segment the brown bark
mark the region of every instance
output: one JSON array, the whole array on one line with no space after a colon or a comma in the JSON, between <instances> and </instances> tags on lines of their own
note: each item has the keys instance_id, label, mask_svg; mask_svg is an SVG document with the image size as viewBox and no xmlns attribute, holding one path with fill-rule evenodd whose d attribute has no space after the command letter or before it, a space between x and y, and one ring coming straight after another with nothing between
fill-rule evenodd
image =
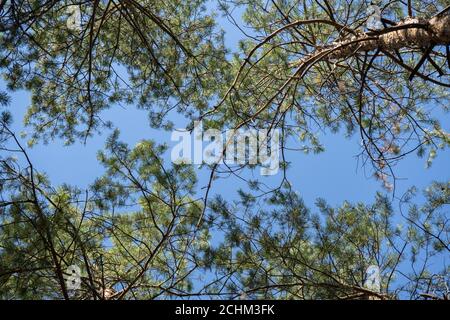
<instances>
[{"instance_id":1,"label":"brown bark","mask_svg":"<svg viewBox=\"0 0 450 320\"><path fill-rule=\"evenodd\" d=\"M439 15L430 19L416 18L408 18L394 26L383 30L364 33L353 36L349 39L328 45L320 48L331 52L327 55L327 59L343 59L358 52L367 52L380 49L381 50L391 51L406 48L414 48L418 47L423 48L435 45L450 45L450 14L444 15Z\"/></svg>"}]
</instances>

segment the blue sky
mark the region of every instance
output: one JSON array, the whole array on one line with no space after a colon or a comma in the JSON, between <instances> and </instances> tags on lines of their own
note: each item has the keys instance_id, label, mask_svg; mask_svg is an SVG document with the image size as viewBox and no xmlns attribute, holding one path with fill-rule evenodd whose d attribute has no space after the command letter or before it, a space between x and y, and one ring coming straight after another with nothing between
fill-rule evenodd
<instances>
[{"instance_id":1,"label":"blue sky","mask_svg":"<svg viewBox=\"0 0 450 320\"><path fill-rule=\"evenodd\" d=\"M325 152L318 154L311 154L307 155L301 152L289 152L288 159L293 162L289 174L290 180L309 208L314 208L315 200L320 197L325 199L333 206L340 206L345 199L354 202L372 202L377 191L385 192L381 187L380 183L357 166L356 156L359 152L358 139L347 139L339 134L327 134L320 137L325 147ZM106 131L101 135L87 141L86 145L79 143L69 146L64 146L62 141L56 141L46 145L39 144L32 148L29 152L36 169L46 172L50 178L54 186L64 183L85 188L103 173L103 169L96 160L96 152L102 148L110 131ZM425 169L425 159L419 159L414 155L407 156L396 168L396 172L399 177L404 179L397 182L397 195L401 195L410 187L414 185L422 189L429 185L434 180L446 181L449 177L450 151L440 152L431 169ZM151 129L148 125L146 112L137 110L131 107L124 109L115 106L109 112L109 117L121 129L121 139L133 145L142 139L152 139L160 143L166 142L170 145L170 132L160 131ZM15 117L14 130L18 133L24 129L21 121L30 97L26 92L18 92L13 94L12 103L10 107ZM219 193L226 199L234 199L237 195L237 187L245 188L244 184L235 178L224 180L217 180L213 186L212 193ZM204 170L197 170L200 180L198 187L199 191L207 182L208 172ZM264 182L268 180L272 182L280 178L281 174L277 176L268 178L260 177L257 170L256 175ZM221 236L213 235L213 245L221 241ZM211 275L203 272L203 281L211 280ZM199 277L194 283L195 287L201 288ZM394 201L394 208L398 208L398 202ZM22 139L22 143L26 144L26 140ZM246 176L251 175L247 171ZM166 161L170 160L167 155ZM439 262L437 266L443 265Z\"/></svg>"},{"instance_id":2,"label":"blue sky","mask_svg":"<svg viewBox=\"0 0 450 320\"><path fill-rule=\"evenodd\" d=\"M308 206L312 206L318 197L324 198L332 205L340 205L344 200L369 202L373 200L377 191L386 192L371 175L358 165L356 155L360 152L358 137L347 139L341 134L319 133L321 142L325 145L325 152L318 154L305 154L301 152L288 152L288 161L292 161L289 176L294 188L303 198ZM88 140L86 144L79 143L69 146L64 146L63 141L57 140L47 145L38 144L29 151L36 168L47 173L54 185L65 183L85 188L103 173L103 169L96 160L96 153L104 146L105 140L111 131L105 129L102 134ZM422 189L435 180L445 181L449 179L450 167L450 150L439 153L431 169L425 169L425 159L418 159L415 154L409 155L395 167L395 172L398 177L396 195L400 196L413 185ZM139 110L133 106L122 107L115 105L104 113L104 118L112 121L121 132L121 140L133 145L142 139L152 139L160 143L167 143L172 147L175 143L170 141L170 132L150 128L146 111ZM25 91L12 93L12 102L10 108L14 117L14 129L16 133L31 129L23 127L22 120L31 96ZM226 44L232 51L237 49L237 44L243 34L225 18L218 17L220 25L225 31ZM225 195L230 199L235 198L237 186L246 187L235 178L220 180L214 184L213 192ZM197 170L200 178L199 188L206 184L207 170ZM273 182L280 178L281 173L276 177L258 177L264 182ZM446 130L450 132L450 121L446 120L442 125ZM4 89L5 83L0 80L0 89ZM183 123L184 119L178 116L177 123ZM234 18L239 21L239 11Z\"/></svg>"},{"instance_id":3,"label":"blue sky","mask_svg":"<svg viewBox=\"0 0 450 320\"><path fill-rule=\"evenodd\" d=\"M340 206L343 201L372 203L377 191L386 193L379 181L375 180L371 174L359 166L356 157L360 152L360 148L358 136L348 139L343 134L319 133L320 139L326 150L319 154L305 154L301 152L287 152L287 160L291 162L291 167L288 171L290 182L308 206L315 212L314 205L317 198L324 198L331 206ZM102 133L88 140L86 144L78 143L65 147L62 140L56 140L44 146L41 142L28 151L37 170L47 173L54 186L65 183L86 189L95 179L104 173L96 158L97 151L102 149L108 136L113 131L105 129ZM395 172L398 177L396 195L400 196L413 186L423 189L433 181L448 181L450 176L450 150L440 151L431 168L425 170L425 161L412 154L403 159L395 168ZM144 139L151 139L174 147L175 143L170 141L171 132L152 129L149 125L147 112L131 106L122 107L115 105L104 113L104 119L112 121L121 132L121 140L133 145ZM14 118L13 130L17 133L32 129L23 127L22 120L30 101L30 94L24 91L12 92L10 109ZM231 177L225 180L218 180L213 185L212 194L221 194L226 200L236 199L238 187L246 188L239 179ZM231 51L237 50L237 43L242 36L239 30L233 26L224 18L219 18L220 25L226 32L226 44ZM209 171L196 169L200 180L198 190L208 183ZM254 176L266 183L276 183L281 177L281 171L276 177L261 177L257 169ZM446 114L442 124L444 129L450 132L450 122ZM178 115L176 123L187 122ZM5 83L0 79L0 90L5 89ZM243 176L249 177L253 174L248 170ZM170 149L164 160L169 161ZM398 207L398 202L394 200L394 209ZM21 139L25 146L27 139Z\"/></svg>"}]
</instances>

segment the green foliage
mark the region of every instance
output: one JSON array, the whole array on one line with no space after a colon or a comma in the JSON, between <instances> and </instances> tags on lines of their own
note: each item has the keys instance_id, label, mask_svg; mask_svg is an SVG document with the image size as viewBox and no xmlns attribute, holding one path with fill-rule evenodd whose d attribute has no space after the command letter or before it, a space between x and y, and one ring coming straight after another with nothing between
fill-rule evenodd
<instances>
[{"instance_id":1,"label":"green foliage","mask_svg":"<svg viewBox=\"0 0 450 320\"><path fill-rule=\"evenodd\" d=\"M32 93L32 101L24 122L33 127L33 138L42 138L46 141L59 136L71 144L78 138L86 139L105 124L100 117L101 112L125 104L135 104L150 111L151 124L162 126L162 117L175 105L178 111L193 116L186 108L192 105L201 110L214 93L221 80L221 70L225 70L224 50L221 33L215 30L214 18L206 13L204 1L176 1L133 1L116 3L109 1L88 2L80 6L83 19L81 32L77 33L67 27L67 5L62 2L52 1L43 6L36 6L40 1L31 1L18 9L24 21L20 29L12 27L3 32L0 41L0 52L1 70L10 90L27 89ZM12 13L7 11L5 17L9 17ZM33 23L34 19L38 19L38 23Z\"/></svg>"},{"instance_id":2,"label":"green foliage","mask_svg":"<svg viewBox=\"0 0 450 320\"><path fill-rule=\"evenodd\" d=\"M315 209L308 208L287 180L291 162L283 151L324 152L318 132L338 133L361 140L361 163L371 164L373 174L388 191L395 191L395 163L412 152L425 158L428 168L439 153L450 145L450 136L439 122L449 109L448 43L437 41L427 48L425 39L380 45L407 15L423 19L432 38L431 18L448 16L448 0L386 1L382 9L384 30L374 32L367 27L369 0L344 2L314 1L219 0L216 8L228 19L234 10L242 10L245 35L234 52L224 46L224 33L217 24L215 10L204 0L87 1L77 5L70 1L0 1L0 71L8 88L0 94L0 299L144 299L192 297L290 299L334 299L449 298L448 269L444 264L449 252L448 206L450 202L449 182L433 182L421 198L413 188L397 202L378 192L372 204L345 202L337 208L318 198ZM172 115L179 114L190 124L200 119L207 128L226 129L233 128L282 129L282 183L274 189L255 179L247 180L248 189L237 189L238 199L230 202L226 194L211 194L212 184L220 175L212 165L208 186L199 188L193 168L183 164L167 164L167 147L145 139L132 147L119 140L119 130L114 130L97 159L105 170L85 191L70 185L53 186L49 178L34 167L26 148L11 129L13 117L9 93L25 89L32 97L23 122L30 128L29 145L61 139L67 144L85 141L97 132L114 127L104 114L120 106L133 106L147 110L151 127L172 130ZM379 266L381 291L373 291L365 286L367 266ZM72 291L67 282L69 266L81 267L81 289ZM80 28L70 28L68 5L81 9ZM254 169L253 164L224 172L239 177L242 169ZM367 49L373 42L379 47Z\"/></svg>"},{"instance_id":3,"label":"green foliage","mask_svg":"<svg viewBox=\"0 0 450 320\"><path fill-rule=\"evenodd\" d=\"M287 189L277 191L274 195L250 204L244 195L241 201L231 205L219 197L210 204L210 228L225 236L223 242L209 248L205 254L207 266L220 271L219 279L223 279L213 287L225 297L237 298L243 293L250 298L263 299L366 299L371 296L387 298L421 298L420 293L429 292L424 283L440 279L434 288L436 296L446 295L445 283L448 279L446 269L436 270L431 261L438 261L448 254L448 225L445 218L448 213L448 183L435 183L426 191L427 203L419 209L414 205L410 204L410 218L406 219L406 229L396 225L395 211L387 197L378 193L373 205L345 203L337 208L330 207L322 198L315 203L320 212L313 215L296 194ZM365 288L366 270L371 265L379 266L381 273L381 293L371 292ZM399 270L412 270L410 274Z\"/></svg>"}]
</instances>

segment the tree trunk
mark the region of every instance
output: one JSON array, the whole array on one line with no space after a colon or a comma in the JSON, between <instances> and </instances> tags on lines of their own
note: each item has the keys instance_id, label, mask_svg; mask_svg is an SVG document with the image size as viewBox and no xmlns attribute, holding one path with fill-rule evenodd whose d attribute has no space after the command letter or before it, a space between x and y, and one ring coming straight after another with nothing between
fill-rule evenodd
<instances>
[{"instance_id":1,"label":"tree trunk","mask_svg":"<svg viewBox=\"0 0 450 320\"><path fill-rule=\"evenodd\" d=\"M430 19L416 18L408 18L394 26L382 30L363 33L353 36L349 39L332 43L332 44L321 47L318 52L316 51L314 55L327 51L330 53L323 55L328 59L344 59L358 52L367 52L380 49L381 50L392 51L404 48L414 47L425 48L436 45L450 45L450 14L441 14Z\"/></svg>"}]
</instances>

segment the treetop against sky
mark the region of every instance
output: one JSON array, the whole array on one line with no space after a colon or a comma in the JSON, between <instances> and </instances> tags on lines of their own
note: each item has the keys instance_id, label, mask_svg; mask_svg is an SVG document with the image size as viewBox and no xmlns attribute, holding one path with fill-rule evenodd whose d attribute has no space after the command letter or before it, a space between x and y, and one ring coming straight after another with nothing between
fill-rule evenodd
<instances>
[{"instance_id":1,"label":"treetop against sky","mask_svg":"<svg viewBox=\"0 0 450 320\"><path fill-rule=\"evenodd\" d=\"M259 298L320 299L448 299L448 266L449 240L448 209L450 193L449 175L450 9L448 1L217 0L169 1L102 0L86 1L28 1L0 0L0 171L0 298L73 299Z\"/></svg>"}]
</instances>

